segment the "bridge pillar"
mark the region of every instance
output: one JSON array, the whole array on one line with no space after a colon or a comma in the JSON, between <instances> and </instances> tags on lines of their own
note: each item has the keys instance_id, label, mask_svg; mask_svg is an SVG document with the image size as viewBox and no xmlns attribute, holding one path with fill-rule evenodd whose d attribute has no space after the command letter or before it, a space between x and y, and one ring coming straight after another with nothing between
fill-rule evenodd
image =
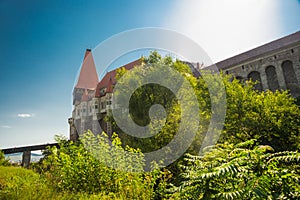
<instances>
[{"instance_id":1,"label":"bridge pillar","mask_svg":"<svg viewBox=\"0 0 300 200\"><path fill-rule=\"evenodd\" d=\"M23 152L22 161L22 166L26 168L28 168L30 163L31 157L31 151L25 151Z\"/></svg>"}]
</instances>

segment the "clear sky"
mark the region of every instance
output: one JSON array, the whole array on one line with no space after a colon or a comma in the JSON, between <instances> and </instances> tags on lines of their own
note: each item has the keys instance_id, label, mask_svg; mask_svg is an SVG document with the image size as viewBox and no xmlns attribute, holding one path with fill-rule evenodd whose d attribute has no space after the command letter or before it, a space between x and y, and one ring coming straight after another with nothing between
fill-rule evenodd
<instances>
[{"instance_id":1,"label":"clear sky","mask_svg":"<svg viewBox=\"0 0 300 200\"><path fill-rule=\"evenodd\" d=\"M72 91L86 48L94 48L102 41L115 34L129 29L147 27L161 27L177 31L186 35L198 42L215 62L229 57L300 30L300 0L191 0L187 1L173 0L153 0L143 1L139 0L85 1L76 1L0 0L0 89L1 93L0 108L0 148L53 142L55 133L69 136L67 118L71 116L72 104Z\"/></svg>"}]
</instances>

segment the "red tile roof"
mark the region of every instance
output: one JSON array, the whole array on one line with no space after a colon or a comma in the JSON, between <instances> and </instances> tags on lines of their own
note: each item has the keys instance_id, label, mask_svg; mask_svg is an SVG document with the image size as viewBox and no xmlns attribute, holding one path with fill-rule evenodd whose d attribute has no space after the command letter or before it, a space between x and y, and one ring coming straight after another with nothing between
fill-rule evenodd
<instances>
[{"instance_id":1,"label":"red tile roof","mask_svg":"<svg viewBox=\"0 0 300 200\"><path fill-rule=\"evenodd\" d=\"M112 93L113 91L113 86L115 85L116 81L116 73L117 69L111 71L106 73L106 74L98 84L97 87L95 95L95 97L99 97L103 96L107 93ZM121 66L128 70L129 70L142 63L141 59L138 59L123 66ZM102 89L106 89L106 91L102 94L100 94L100 90Z\"/></svg>"},{"instance_id":2,"label":"red tile roof","mask_svg":"<svg viewBox=\"0 0 300 200\"><path fill-rule=\"evenodd\" d=\"M96 88L98 81L99 83L98 75L96 69L96 68L92 54L91 50L89 49L87 49L85 53L84 60L82 64L81 70L80 73L77 84L76 84L75 88L94 89Z\"/></svg>"}]
</instances>

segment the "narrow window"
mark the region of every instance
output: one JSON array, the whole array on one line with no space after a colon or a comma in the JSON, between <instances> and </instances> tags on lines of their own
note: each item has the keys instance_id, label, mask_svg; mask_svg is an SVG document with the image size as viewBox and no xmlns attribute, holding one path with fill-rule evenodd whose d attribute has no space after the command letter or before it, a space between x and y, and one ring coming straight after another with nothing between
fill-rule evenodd
<instances>
[{"instance_id":1,"label":"narrow window","mask_svg":"<svg viewBox=\"0 0 300 200\"><path fill-rule=\"evenodd\" d=\"M248 74L248 79L254 81L252 82L256 82L255 86L254 84L254 89L260 91L264 90L263 89L261 81L260 73L257 71L253 71Z\"/></svg>"}]
</instances>

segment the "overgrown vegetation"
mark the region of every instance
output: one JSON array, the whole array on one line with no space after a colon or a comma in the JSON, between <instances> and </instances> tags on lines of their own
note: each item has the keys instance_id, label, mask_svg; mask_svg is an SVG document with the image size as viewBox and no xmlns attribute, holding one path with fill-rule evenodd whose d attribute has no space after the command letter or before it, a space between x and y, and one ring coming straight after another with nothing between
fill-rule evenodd
<instances>
[{"instance_id":1,"label":"overgrown vegetation","mask_svg":"<svg viewBox=\"0 0 300 200\"><path fill-rule=\"evenodd\" d=\"M169 67L177 71L188 80L196 94L200 109L199 116L202 121L197 127L198 131L194 141L188 150L174 163L160 170L153 162L153 172L144 172L144 153L160 148L168 143L177 133L181 114L179 100L167 88L152 84L144 86L135 91L130 100L130 114L136 123L143 126L149 124L150 119L148 113L149 108L155 104L161 104L166 110L166 124L157 135L150 138L138 139L128 135L116 126L113 118L106 118L114 124L114 129L119 133L109 137L104 134L96 136L89 131L81 137L79 142L74 143L60 137L56 138L60 145L59 149L54 147L44 152L45 157L30 170L13 167L0 167L0 199L300 199L300 156L299 152L300 144L300 110L296 102L287 91L270 91L260 92L253 90L254 83L250 81L241 82L227 75L221 75L226 91L227 110L224 127L217 145L205 148L198 156L203 136L206 132L211 118L211 99L206 81L210 81L214 84L218 84L215 75L207 75L205 82L202 77L197 78L193 77L190 68L179 61L173 61L168 57L163 58L155 52L148 57L144 59L145 65L138 67L125 78L120 80L127 72L124 68L117 71L117 78L124 84L132 84L136 81L141 81L145 70L160 65ZM4 155L0 152L0 165L7 165ZM217 102L225 96L218 96L213 100ZM157 124L161 123L160 119L155 119ZM184 124L189 127L195 124Z\"/></svg>"},{"instance_id":2,"label":"overgrown vegetation","mask_svg":"<svg viewBox=\"0 0 300 200\"><path fill-rule=\"evenodd\" d=\"M1 150L0 153L0 166L6 166L10 165L9 160L5 158L5 156L3 152Z\"/></svg>"},{"instance_id":3,"label":"overgrown vegetation","mask_svg":"<svg viewBox=\"0 0 300 200\"><path fill-rule=\"evenodd\" d=\"M143 172L143 156L140 151L129 147L125 148L129 152L137 152L139 156L130 157L130 155L125 156L125 150L121 146L120 140L115 134L111 144L105 134L94 136L92 132L87 132L81 138L80 142L76 143L70 142L63 138L57 136L57 140L60 145L60 149L53 147L48 149L45 153L45 157L35 166L34 171L15 167L0 167L0 199L94 199L154 199L163 195L165 184L155 184L163 179L164 172L157 169L147 173ZM85 149L83 143L90 145L90 149ZM98 147L101 151L97 151L98 155L93 154ZM123 171L126 167L127 171Z\"/></svg>"},{"instance_id":4,"label":"overgrown vegetation","mask_svg":"<svg viewBox=\"0 0 300 200\"><path fill-rule=\"evenodd\" d=\"M47 178L55 187L57 191L70 192L74 193L79 192L91 194L103 193L107 195L113 194L117 197L123 197L129 199L150 199L155 197L154 186L155 181L159 178L160 174L159 170L155 170L151 173L142 173L143 167L143 156L138 150L128 147L125 149L129 152L137 152L139 156L132 157L128 154L125 155L125 151L121 146L120 138L114 135L110 146L108 138L105 134L95 136L92 132L87 132L81 139L79 143L75 144L59 138L60 145L60 149L53 148L49 149L48 156L42 161L40 169Z\"/></svg>"},{"instance_id":5,"label":"overgrown vegetation","mask_svg":"<svg viewBox=\"0 0 300 200\"><path fill-rule=\"evenodd\" d=\"M183 199L300 199L299 173L300 167L300 154L296 152L287 151L275 153L272 147L264 145L256 145L255 140L249 140L235 145L226 143L217 145L210 151L202 156L195 156L187 154L185 160L187 164L183 166L184 172L182 175L184 179L179 187L174 190L178 191L173 195Z\"/></svg>"}]
</instances>

